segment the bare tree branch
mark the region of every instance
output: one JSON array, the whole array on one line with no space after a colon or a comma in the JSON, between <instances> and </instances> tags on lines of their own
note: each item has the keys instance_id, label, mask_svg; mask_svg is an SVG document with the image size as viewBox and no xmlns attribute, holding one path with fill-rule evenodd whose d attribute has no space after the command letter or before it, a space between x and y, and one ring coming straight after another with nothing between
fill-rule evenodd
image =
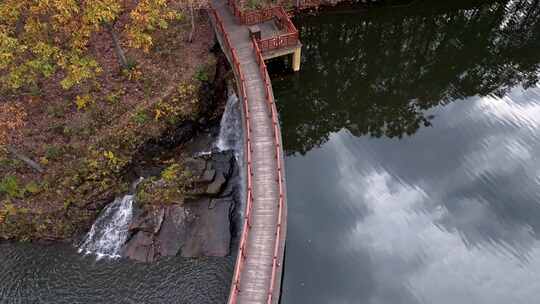
<instances>
[{"instance_id":1,"label":"bare tree branch","mask_svg":"<svg viewBox=\"0 0 540 304\"><path fill-rule=\"evenodd\" d=\"M37 163L26 156L20 153L13 147L9 145L7 145L7 149L11 154L17 158L22 161L30 167L40 173L44 173L44 169Z\"/></svg>"}]
</instances>

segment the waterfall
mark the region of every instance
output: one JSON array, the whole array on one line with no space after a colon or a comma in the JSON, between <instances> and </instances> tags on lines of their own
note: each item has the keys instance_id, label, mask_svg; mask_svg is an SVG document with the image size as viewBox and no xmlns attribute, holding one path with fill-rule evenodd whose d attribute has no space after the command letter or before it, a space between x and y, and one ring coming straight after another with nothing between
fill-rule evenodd
<instances>
[{"instance_id":1,"label":"waterfall","mask_svg":"<svg viewBox=\"0 0 540 304\"><path fill-rule=\"evenodd\" d=\"M219 136L216 143L216 146L219 151L233 150L239 170L240 203L241 205L238 209L239 214L242 215L245 206L243 206L246 199L246 174L244 156L244 135L242 121L242 109L237 96L232 88L229 88L229 94L226 106L221 120Z\"/></svg>"},{"instance_id":2,"label":"waterfall","mask_svg":"<svg viewBox=\"0 0 540 304\"><path fill-rule=\"evenodd\" d=\"M120 249L127 239L129 226L133 215L133 209L134 195L127 195L116 199L106 207L93 225L79 248L79 252L83 252L86 254L96 254L98 259L105 256L115 258L120 256Z\"/></svg>"},{"instance_id":3,"label":"waterfall","mask_svg":"<svg viewBox=\"0 0 540 304\"><path fill-rule=\"evenodd\" d=\"M243 142L242 139L242 126L240 108L238 102L238 97L232 92L230 92L224 112L221 120L219 136L217 141L216 146L220 151L231 150L235 152L236 159L239 160Z\"/></svg>"},{"instance_id":4,"label":"waterfall","mask_svg":"<svg viewBox=\"0 0 540 304\"><path fill-rule=\"evenodd\" d=\"M97 255L98 259L104 257L120 257L120 251L128 236L128 229L133 216L133 211L134 195L126 195L116 199L105 208L87 234L79 248L79 252L87 254L93 254ZM242 120L241 111L237 97L231 89L221 121L219 136L214 146L220 151L233 150L238 164L240 168L240 180L244 180L245 173L243 169L243 143ZM132 187L131 194L134 191L139 180ZM245 189L243 189L240 196L244 196ZM242 182L240 187L244 188L244 182ZM205 154L209 152L201 152Z\"/></svg>"}]
</instances>

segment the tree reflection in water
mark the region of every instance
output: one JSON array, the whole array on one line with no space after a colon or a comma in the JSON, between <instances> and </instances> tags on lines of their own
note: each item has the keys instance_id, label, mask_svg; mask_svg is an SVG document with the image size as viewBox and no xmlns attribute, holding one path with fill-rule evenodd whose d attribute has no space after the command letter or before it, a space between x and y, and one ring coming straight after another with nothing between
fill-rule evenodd
<instances>
[{"instance_id":1,"label":"tree reflection in water","mask_svg":"<svg viewBox=\"0 0 540 304\"><path fill-rule=\"evenodd\" d=\"M518 85L528 87L537 83L540 58L540 5L538 0L509 0L474 6L466 1L458 1L449 8L432 1L427 1L403 8L380 8L345 16L336 14L296 19L303 44L303 65L300 74L274 78L273 83L282 120L286 152L303 154L326 141L331 133L346 128L356 136L364 135L397 138L413 134L421 127L431 125L433 117L425 114L427 109L474 95L488 95L503 96L509 89ZM455 5L462 5L462 9L456 10Z\"/></svg>"}]
</instances>

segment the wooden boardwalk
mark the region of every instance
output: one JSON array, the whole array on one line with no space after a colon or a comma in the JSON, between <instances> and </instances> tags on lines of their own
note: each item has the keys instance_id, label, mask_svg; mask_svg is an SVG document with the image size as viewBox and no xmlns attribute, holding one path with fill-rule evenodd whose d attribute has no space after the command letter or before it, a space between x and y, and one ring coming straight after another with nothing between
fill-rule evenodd
<instances>
[{"instance_id":1,"label":"wooden boardwalk","mask_svg":"<svg viewBox=\"0 0 540 304\"><path fill-rule=\"evenodd\" d=\"M244 79L248 110L244 109L244 134L249 127L251 152L252 192L253 196L249 232L246 238L246 253L243 259L239 256L236 263L244 263L235 268L239 273L240 280L236 288L234 278L228 303L278 303L279 299L286 230L286 207L280 210L279 206L280 198L285 206L284 174L280 126L273 121L268 101L273 105L273 95L270 88L270 96L267 100L265 83L247 27L239 24L224 0L212 0L212 5L222 24L230 42L231 47L235 49ZM211 14L211 18L219 41L233 68L234 60L218 28L216 17ZM237 85L240 92L242 86L241 76L234 68ZM276 226L280 225L281 233L276 234ZM277 266L272 274L274 262ZM241 93L238 98L244 99Z\"/></svg>"}]
</instances>

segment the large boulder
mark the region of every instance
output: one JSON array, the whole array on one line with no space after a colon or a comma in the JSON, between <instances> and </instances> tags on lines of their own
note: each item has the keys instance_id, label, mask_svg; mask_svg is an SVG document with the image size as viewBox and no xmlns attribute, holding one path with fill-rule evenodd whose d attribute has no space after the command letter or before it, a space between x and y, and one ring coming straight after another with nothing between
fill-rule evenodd
<instances>
[{"instance_id":1,"label":"large boulder","mask_svg":"<svg viewBox=\"0 0 540 304\"><path fill-rule=\"evenodd\" d=\"M220 152L186 161L187 166L194 174L196 188L188 199L182 204L165 205L156 207L151 211L136 212L132 223L129 228L130 236L123 248L122 255L128 258L144 262L151 262L162 256L173 256L177 255L185 257L216 256L228 256L231 244L231 218L235 205L238 183L238 172L232 152Z\"/></svg>"},{"instance_id":2,"label":"large boulder","mask_svg":"<svg viewBox=\"0 0 540 304\"><path fill-rule=\"evenodd\" d=\"M150 262L154 261L155 255L154 248L155 250L154 241L154 236L152 233L144 231L138 231L124 246L122 255L127 257L131 259L143 262Z\"/></svg>"}]
</instances>

